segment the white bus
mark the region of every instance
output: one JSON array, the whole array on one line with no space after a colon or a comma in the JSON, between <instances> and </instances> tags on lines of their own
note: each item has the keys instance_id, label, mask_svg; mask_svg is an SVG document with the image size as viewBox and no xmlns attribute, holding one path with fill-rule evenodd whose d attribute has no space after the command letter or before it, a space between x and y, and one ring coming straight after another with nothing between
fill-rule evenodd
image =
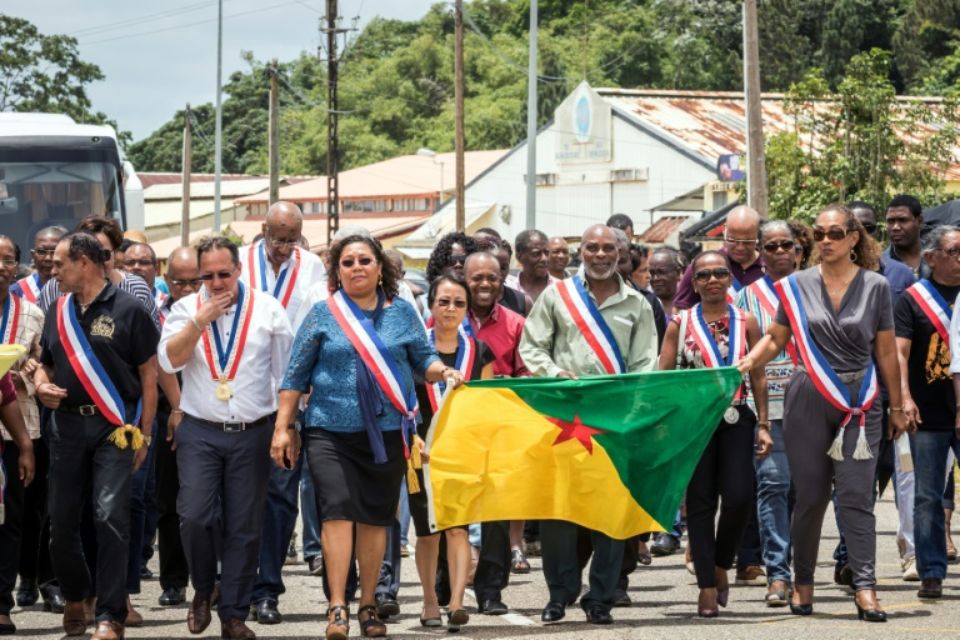
<instances>
[{"instance_id":1,"label":"white bus","mask_svg":"<svg viewBox=\"0 0 960 640\"><path fill-rule=\"evenodd\" d=\"M72 230L78 220L90 214L100 214L118 219L124 229L144 229L144 208L143 189L131 163L125 160L114 129L108 126L79 124L64 114L0 113L0 234L12 237L22 248L22 261L27 262L35 233L45 227L58 224Z\"/></svg>"}]
</instances>

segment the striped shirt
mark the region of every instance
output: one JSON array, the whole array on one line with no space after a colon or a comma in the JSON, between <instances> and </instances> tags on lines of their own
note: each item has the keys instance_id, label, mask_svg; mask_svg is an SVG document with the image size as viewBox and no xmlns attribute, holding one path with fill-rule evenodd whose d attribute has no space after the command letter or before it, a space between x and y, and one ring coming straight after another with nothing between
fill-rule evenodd
<instances>
[{"instance_id":1,"label":"striped shirt","mask_svg":"<svg viewBox=\"0 0 960 640\"><path fill-rule=\"evenodd\" d=\"M18 403L29 435L31 439L38 439L41 435L40 429L39 410L35 396L35 389L31 376L21 374L21 369L29 357L39 361L40 355L40 338L43 330L44 314L37 306L22 298L20 298L20 312L14 343L26 346L28 350L11 369L13 382L16 389ZM3 440L13 440L0 421L0 432Z\"/></svg>"}]
</instances>

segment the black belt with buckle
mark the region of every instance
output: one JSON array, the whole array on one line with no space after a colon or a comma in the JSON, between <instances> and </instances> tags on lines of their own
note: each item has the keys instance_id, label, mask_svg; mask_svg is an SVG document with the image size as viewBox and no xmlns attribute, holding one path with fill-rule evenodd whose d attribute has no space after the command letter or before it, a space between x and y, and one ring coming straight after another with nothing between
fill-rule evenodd
<instances>
[{"instance_id":1,"label":"black belt with buckle","mask_svg":"<svg viewBox=\"0 0 960 640\"><path fill-rule=\"evenodd\" d=\"M218 430L226 433L237 432L241 432L270 424L270 416L265 416L251 422L226 422L205 420L188 414L189 418L204 426Z\"/></svg>"},{"instance_id":2,"label":"black belt with buckle","mask_svg":"<svg viewBox=\"0 0 960 640\"><path fill-rule=\"evenodd\" d=\"M79 415L86 417L91 417L101 412L99 410L95 404L77 405L71 406L69 405L60 404L56 410Z\"/></svg>"}]
</instances>

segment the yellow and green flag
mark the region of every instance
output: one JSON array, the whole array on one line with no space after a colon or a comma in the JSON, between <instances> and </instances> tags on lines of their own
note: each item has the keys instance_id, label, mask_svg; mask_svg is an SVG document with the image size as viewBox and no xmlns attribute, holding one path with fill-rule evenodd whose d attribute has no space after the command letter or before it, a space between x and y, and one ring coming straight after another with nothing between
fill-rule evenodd
<instances>
[{"instance_id":1,"label":"yellow and green flag","mask_svg":"<svg viewBox=\"0 0 960 640\"><path fill-rule=\"evenodd\" d=\"M473 381L449 394L431 426L427 442L429 461L424 466L431 525L436 530L483 521L535 519L568 520L618 539L671 527L681 499L695 467L742 378L735 368L671 371L590 377L577 380L534 378Z\"/></svg>"}]
</instances>

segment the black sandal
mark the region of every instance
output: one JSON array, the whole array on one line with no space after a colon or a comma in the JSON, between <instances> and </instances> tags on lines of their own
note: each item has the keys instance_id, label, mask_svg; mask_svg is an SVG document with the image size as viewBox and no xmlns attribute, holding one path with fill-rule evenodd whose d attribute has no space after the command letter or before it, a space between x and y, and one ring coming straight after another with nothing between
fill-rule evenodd
<instances>
[{"instance_id":1,"label":"black sandal","mask_svg":"<svg viewBox=\"0 0 960 640\"><path fill-rule=\"evenodd\" d=\"M531 567L524 554L520 549L513 549L511 553L512 557L511 572L515 574L527 574L531 572Z\"/></svg>"},{"instance_id":2,"label":"black sandal","mask_svg":"<svg viewBox=\"0 0 960 640\"><path fill-rule=\"evenodd\" d=\"M338 605L329 608L327 612L328 620L328 624L325 633L326 640L347 640L349 633L349 610L346 606Z\"/></svg>"},{"instance_id":3,"label":"black sandal","mask_svg":"<svg viewBox=\"0 0 960 640\"><path fill-rule=\"evenodd\" d=\"M454 633L459 632L461 626L466 625L469 621L469 614L462 608L451 611L448 611L447 615L448 623L448 631Z\"/></svg>"},{"instance_id":4,"label":"black sandal","mask_svg":"<svg viewBox=\"0 0 960 640\"><path fill-rule=\"evenodd\" d=\"M387 629L385 623L378 617L377 608L373 605L366 605L359 608L357 613L363 637L384 637L387 633ZM369 614L366 619L361 619L361 615L365 613Z\"/></svg>"}]
</instances>

